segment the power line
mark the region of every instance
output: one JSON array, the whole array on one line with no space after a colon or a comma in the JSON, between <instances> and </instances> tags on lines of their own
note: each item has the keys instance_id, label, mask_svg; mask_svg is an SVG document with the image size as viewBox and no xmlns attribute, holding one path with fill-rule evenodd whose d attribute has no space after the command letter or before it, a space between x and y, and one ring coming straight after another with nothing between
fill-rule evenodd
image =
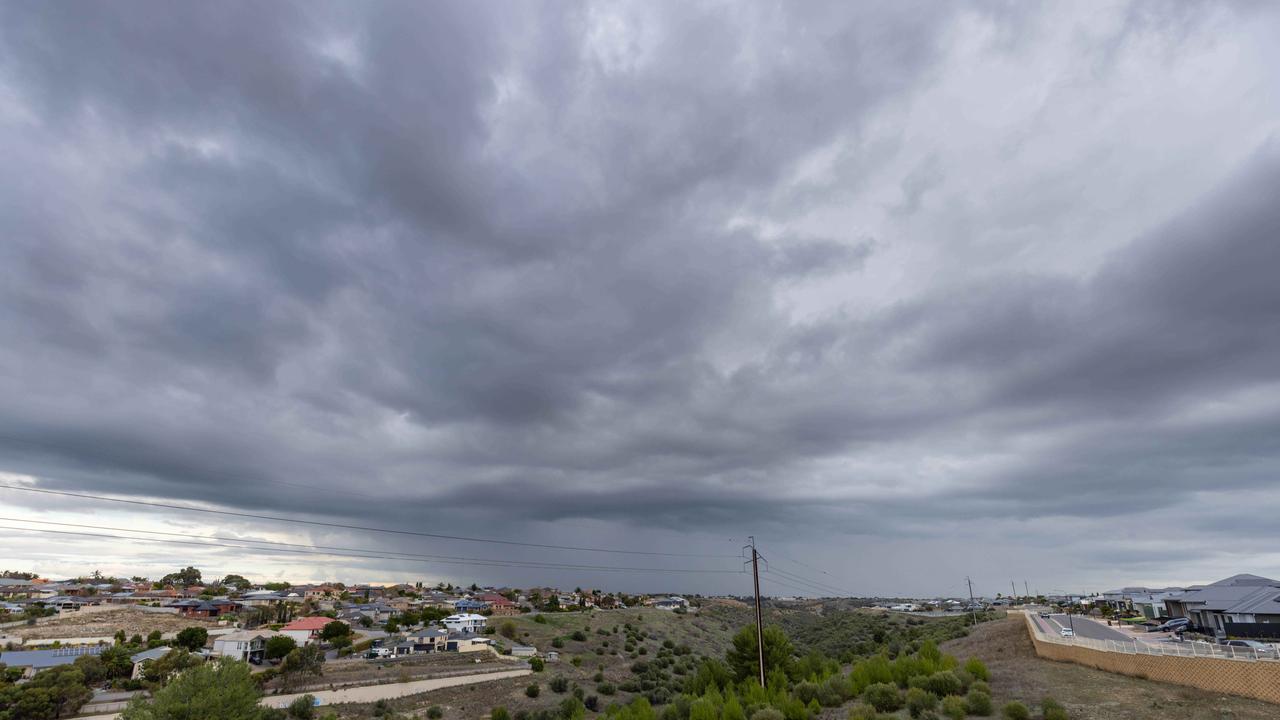
<instances>
[{"instance_id":1,"label":"power line","mask_svg":"<svg viewBox=\"0 0 1280 720\"><path fill-rule=\"evenodd\" d=\"M614 569L618 566L606 566L526 560L483 558L416 553L370 548L356 548L240 538L211 535L195 535L183 533L42 520L37 521L21 518L0 517L0 521L33 523L100 530L158 535L230 542L261 544L313 550L328 550L353 553L374 553L371 557L380 558L390 555L399 556L403 559L430 561L459 561L464 563L491 564L569 569L599 570ZM642 571L729 573L738 574L742 572L718 569L670 568L617 568ZM251 548L259 551L268 548Z\"/></svg>"},{"instance_id":2,"label":"power line","mask_svg":"<svg viewBox=\"0 0 1280 720\"><path fill-rule=\"evenodd\" d=\"M118 498L82 493L0 484L0 488L20 491L121 503L126 504L237 517L303 524L318 526L440 539L548 549L665 557L714 558L736 558L740 556L708 554L674 553L547 544L422 532L301 519L225 510L220 510L132 499Z\"/></svg>"},{"instance_id":3,"label":"power line","mask_svg":"<svg viewBox=\"0 0 1280 720\"><path fill-rule=\"evenodd\" d=\"M225 543L190 541L155 538L143 538L121 535L20 527L0 525L0 530L8 530L88 537L207 547L219 547L260 552L270 552L370 559L398 560L414 562L485 566L527 567L545 569L587 570L595 572L642 572L694 574L710 573L743 574L741 570L715 570L672 568L656 568L578 565L513 561L464 561L440 560L377 554L357 554L318 550L279 548L265 548L248 545L236 545Z\"/></svg>"},{"instance_id":4,"label":"power line","mask_svg":"<svg viewBox=\"0 0 1280 720\"><path fill-rule=\"evenodd\" d=\"M803 594L808 594L814 591L809 589L795 586L770 577L766 574L761 576L762 580L772 583L776 585L798 591Z\"/></svg>"},{"instance_id":5,"label":"power line","mask_svg":"<svg viewBox=\"0 0 1280 720\"><path fill-rule=\"evenodd\" d=\"M775 568L770 568L768 572L778 573L784 577L794 581L809 585L818 590L834 593L838 595L852 597L854 593L851 593L846 590L821 582L810 580L802 576Z\"/></svg>"}]
</instances>

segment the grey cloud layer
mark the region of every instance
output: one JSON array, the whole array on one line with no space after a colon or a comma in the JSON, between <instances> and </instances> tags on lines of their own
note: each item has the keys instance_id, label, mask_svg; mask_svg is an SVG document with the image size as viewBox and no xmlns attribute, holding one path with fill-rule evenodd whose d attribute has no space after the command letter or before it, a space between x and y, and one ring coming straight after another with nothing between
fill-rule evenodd
<instances>
[{"instance_id":1,"label":"grey cloud layer","mask_svg":"<svg viewBox=\"0 0 1280 720\"><path fill-rule=\"evenodd\" d=\"M59 6L9 3L0 12L0 133L9 179L0 204L0 470L34 474L53 486L193 499L404 524L432 507L440 522L595 519L677 529L695 524L739 535L764 526L782 538L799 518L813 536L842 532L922 536L972 517L1122 516L1137 502L1176 507L1205 485L1264 491L1280 464L1277 403L1263 402L1245 418L1195 414L1196 408L1266 396L1280 377L1280 208L1280 151L1264 142L1215 190L1114 249L1087 275L1032 264L936 277L868 308L840 303L801 313L786 298L804 287L872 285L895 269L885 251L917 242L909 236L874 237L855 225L779 233L740 219L761 212L783 227L818 205L858 204L875 192L849 168L873 166L891 147L863 148L826 185L794 182L801 161L866 136L877 116L936 83L956 31L976 17L998 28L990 53L1016 53L1031 12L896 2L891 8L745 6L732 11L674 4L241 5ZM955 167L931 154L896 180L902 196L885 214L907 229L957 173L999 170ZM1119 35L1099 41L1100 58L1152 33L1175 45L1194 23L1161 4L1137 3ZM963 218L920 239L957 267L984 262ZM302 492L281 482L360 491L355 498ZM1019 211L1063 202L1018 198Z\"/></svg>"}]
</instances>

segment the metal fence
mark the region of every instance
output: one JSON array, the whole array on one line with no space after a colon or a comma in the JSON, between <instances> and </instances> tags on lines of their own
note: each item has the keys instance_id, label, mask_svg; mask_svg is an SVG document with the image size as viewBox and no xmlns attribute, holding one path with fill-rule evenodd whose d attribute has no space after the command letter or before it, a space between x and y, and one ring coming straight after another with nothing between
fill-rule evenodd
<instances>
[{"instance_id":1,"label":"metal fence","mask_svg":"<svg viewBox=\"0 0 1280 720\"><path fill-rule=\"evenodd\" d=\"M1038 641L1056 644L1083 647L1106 652L1143 655L1215 658L1254 662L1277 662L1275 653L1239 647L1202 642L1161 642L1153 643L1137 640L1103 640L1080 637L1063 637L1057 633L1052 633L1043 628L1037 618L1027 613L1026 617L1029 627Z\"/></svg>"}]
</instances>

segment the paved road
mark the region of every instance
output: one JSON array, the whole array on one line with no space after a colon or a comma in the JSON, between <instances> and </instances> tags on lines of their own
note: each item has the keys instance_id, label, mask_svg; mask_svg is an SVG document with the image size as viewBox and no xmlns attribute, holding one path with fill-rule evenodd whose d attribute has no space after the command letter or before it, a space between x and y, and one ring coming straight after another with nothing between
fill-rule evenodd
<instances>
[{"instance_id":1,"label":"paved road","mask_svg":"<svg viewBox=\"0 0 1280 720\"><path fill-rule=\"evenodd\" d=\"M1105 624L1091 619L1076 615L1069 618L1064 614L1055 614L1050 616L1051 632L1058 633L1062 627L1074 627L1075 636L1100 640L1112 640L1133 641L1133 637Z\"/></svg>"}]
</instances>

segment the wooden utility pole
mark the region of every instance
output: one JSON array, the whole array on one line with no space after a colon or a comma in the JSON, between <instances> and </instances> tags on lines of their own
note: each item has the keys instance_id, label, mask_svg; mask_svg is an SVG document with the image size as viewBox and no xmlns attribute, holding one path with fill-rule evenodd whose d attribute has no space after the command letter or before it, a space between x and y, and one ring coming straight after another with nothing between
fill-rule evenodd
<instances>
[{"instance_id":1,"label":"wooden utility pole","mask_svg":"<svg viewBox=\"0 0 1280 720\"><path fill-rule=\"evenodd\" d=\"M756 628L759 671L759 680L761 687L765 687L766 679L763 643L762 614L758 565L759 555L756 549L753 536L750 536L751 559L754 587Z\"/></svg>"},{"instance_id":2,"label":"wooden utility pole","mask_svg":"<svg viewBox=\"0 0 1280 720\"><path fill-rule=\"evenodd\" d=\"M968 587L972 620L974 625L977 626L976 610L974 606L975 605L972 588L972 584L970 578L966 575L966 582Z\"/></svg>"}]
</instances>

